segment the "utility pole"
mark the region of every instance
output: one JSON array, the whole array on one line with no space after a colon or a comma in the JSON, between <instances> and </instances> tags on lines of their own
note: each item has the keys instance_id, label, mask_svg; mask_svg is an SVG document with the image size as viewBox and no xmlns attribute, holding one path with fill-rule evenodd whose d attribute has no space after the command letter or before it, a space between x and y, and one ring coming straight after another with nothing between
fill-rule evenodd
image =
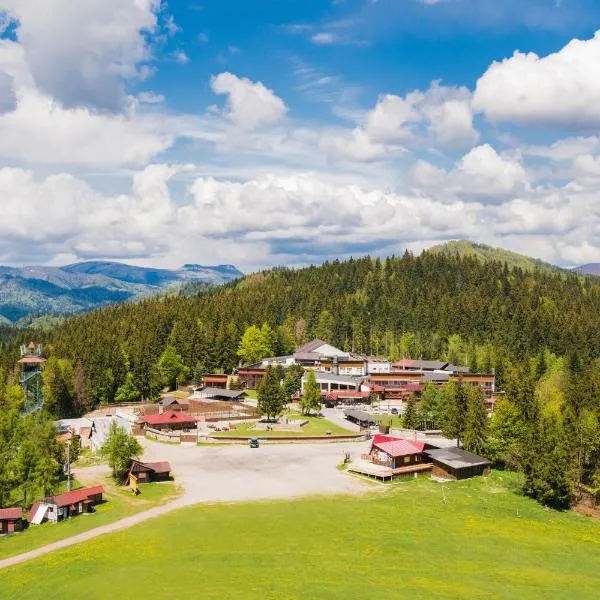
<instances>
[{"instance_id":1,"label":"utility pole","mask_svg":"<svg viewBox=\"0 0 600 600\"><path fill-rule=\"evenodd\" d=\"M70 456L70 452L71 440L67 440L66 445L66 455L67 483L67 491L71 491L71 471Z\"/></svg>"}]
</instances>

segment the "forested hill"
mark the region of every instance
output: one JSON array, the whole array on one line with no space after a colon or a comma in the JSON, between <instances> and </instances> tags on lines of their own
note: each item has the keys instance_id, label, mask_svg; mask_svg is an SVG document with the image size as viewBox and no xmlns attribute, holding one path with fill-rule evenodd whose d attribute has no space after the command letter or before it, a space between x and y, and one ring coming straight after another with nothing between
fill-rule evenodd
<instances>
[{"instance_id":1,"label":"forested hill","mask_svg":"<svg viewBox=\"0 0 600 600\"><path fill-rule=\"evenodd\" d=\"M157 385L157 362L168 344L176 350L191 373L195 370L232 369L238 362L237 347L247 325L267 323L273 331L270 351L277 354L289 353L297 344L316 336L344 348L365 353L430 358L447 357L486 372L495 367L500 384L507 365L538 353L544 347L559 355L576 350L584 361L600 354L600 286L581 276L510 270L505 264L424 252L419 258L411 255L383 260L367 258L325 264L299 270L279 269L255 274L197 296L166 297L107 307L69 319L51 331L38 335L49 355L67 360L65 368L78 371L79 399L53 410L62 414L76 413L99 402L111 402L130 372L128 384L146 397L155 392ZM7 373L17 357L15 339L1 356Z\"/></svg>"},{"instance_id":2,"label":"forested hill","mask_svg":"<svg viewBox=\"0 0 600 600\"><path fill-rule=\"evenodd\" d=\"M497 248L467 240L456 240L437 245L428 249L428 252L460 257L471 257L476 258L482 262L504 262L511 268L520 268L526 271L531 271L540 270L555 273L566 271L556 266L538 259L533 258L501 248Z\"/></svg>"}]
</instances>

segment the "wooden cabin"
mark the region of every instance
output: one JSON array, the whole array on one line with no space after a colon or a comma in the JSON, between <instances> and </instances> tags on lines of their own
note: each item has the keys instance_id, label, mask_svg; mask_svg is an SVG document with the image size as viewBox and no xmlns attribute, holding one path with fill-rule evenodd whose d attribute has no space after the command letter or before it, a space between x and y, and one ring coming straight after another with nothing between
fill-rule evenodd
<instances>
[{"instance_id":1,"label":"wooden cabin","mask_svg":"<svg viewBox=\"0 0 600 600\"><path fill-rule=\"evenodd\" d=\"M170 480L171 474L171 467L170 463L165 461L157 462L143 462L133 459L126 479L129 480L131 475L134 475L138 484L155 482L160 481L166 481Z\"/></svg>"},{"instance_id":2,"label":"wooden cabin","mask_svg":"<svg viewBox=\"0 0 600 600\"><path fill-rule=\"evenodd\" d=\"M70 491L35 502L32 507L29 513L28 520L31 524L40 524L45 521L50 521L57 522L76 515L93 512L93 507L102 502L104 490L102 486L95 486L95 487L79 489Z\"/></svg>"},{"instance_id":3,"label":"wooden cabin","mask_svg":"<svg viewBox=\"0 0 600 600\"><path fill-rule=\"evenodd\" d=\"M25 525L25 521L23 518L23 512L21 508L0 508L0 535L13 533L24 530Z\"/></svg>"},{"instance_id":4,"label":"wooden cabin","mask_svg":"<svg viewBox=\"0 0 600 600\"><path fill-rule=\"evenodd\" d=\"M490 461L473 453L467 451L461 448L444 448L438 449L426 450L426 455L428 455L433 463L432 475L438 477L451 480L460 480L489 473L490 465Z\"/></svg>"}]
</instances>

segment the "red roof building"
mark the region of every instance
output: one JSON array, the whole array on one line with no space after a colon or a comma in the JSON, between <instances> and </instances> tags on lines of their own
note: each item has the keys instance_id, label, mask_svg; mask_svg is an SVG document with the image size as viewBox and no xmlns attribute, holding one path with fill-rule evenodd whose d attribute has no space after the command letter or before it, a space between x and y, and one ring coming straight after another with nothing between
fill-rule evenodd
<instances>
[{"instance_id":1,"label":"red roof building","mask_svg":"<svg viewBox=\"0 0 600 600\"><path fill-rule=\"evenodd\" d=\"M167 411L160 414L151 414L141 417L144 422L149 426L156 429L178 430L181 429L192 429L196 427L197 421L198 419L184 412Z\"/></svg>"},{"instance_id":2,"label":"red roof building","mask_svg":"<svg viewBox=\"0 0 600 600\"><path fill-rule=\"evenodd\" d=\"M23 530L24 525L23 516L23 512L21 508L0 508L0 535Z\"/></svg>"},{"instance_id":3,"label":"red roof building","mask_svg":"<svg viewBox=\"0 0 600 600\"><path fill-rule=\"evenodd\" d=\"M425 458L423 453L426 445L424 442L384 435L375 435L372 442L371 449L369 454L371 462L395 469L424 462Z\"/></svg>"},{"instance_id":4,"label":"red roof building","mask_svg":"<svg viewBox=\"0 0 600 600\"><path fill-rule=\"evenodd\" d=\"M35 502L30 510L28 518L29 522L33 524L39 524L46 520L51 521L59 521L72 516L93 511L93 506L102 502L102 498L104 491L103 486L94 486L96 487L84 488L70 491Z\"/></svg>"}]
</instances>

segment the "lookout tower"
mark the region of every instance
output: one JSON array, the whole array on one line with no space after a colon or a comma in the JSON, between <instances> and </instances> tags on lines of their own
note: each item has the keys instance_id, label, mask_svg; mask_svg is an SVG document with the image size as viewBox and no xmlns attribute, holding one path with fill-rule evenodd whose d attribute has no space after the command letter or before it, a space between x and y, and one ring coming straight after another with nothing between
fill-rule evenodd
<instances>
[{"instance_id":1,"label":"lookout tower","mask_svg":"<svg viewBox=\"0 0 600 600\"><path fill-rule=\"evenodd\" d=\"M18 362L21 369L20 383L24 391L24 413L30 413L39 410L43 404L42 375L43 367L46 359L42 357L42 346L31 341L28 346L22 345L20 349L21 354L21 358Z\"/></svg>"}]
</instances>

